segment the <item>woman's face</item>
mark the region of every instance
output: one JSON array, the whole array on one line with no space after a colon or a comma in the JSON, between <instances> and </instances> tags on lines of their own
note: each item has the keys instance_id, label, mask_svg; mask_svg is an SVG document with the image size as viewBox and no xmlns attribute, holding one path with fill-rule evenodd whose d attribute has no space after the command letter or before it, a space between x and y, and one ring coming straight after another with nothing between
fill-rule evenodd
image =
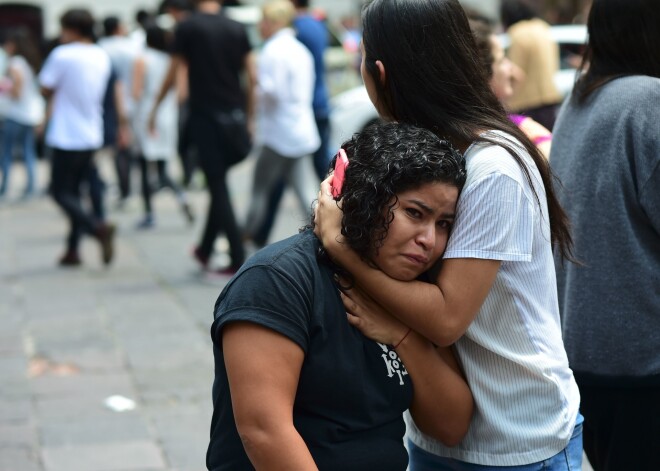
<instances>
[{"instance_id":1,"label":"woman's face","mask_svg":"<svg viewBox=\"0 0 660 471\"><path fill-rule=\"evenodd\" d=\"M393 218L389 226L387 236L372 261L385 273L392 278L403 281L413 280L433 266L445 250L451 227L454 221L456 204L459 192L457 188L445 183L435 182L426 184L418 188L399 193L397 206L392 210Z\"/></svg>"},{"instance_id":2,"label":"woman's face","mask_svg":"<svg viewBox=\"0 0 660 471\"><path fill-rule=\"evenodd\" d=\"M490 83L491 89L500 101L505 101L513 95L514 64L506 57L500 42L496 36L491 35L490 41L491 43L493 59L492 72L492 77Z\"/></svg>"}]
</instances>

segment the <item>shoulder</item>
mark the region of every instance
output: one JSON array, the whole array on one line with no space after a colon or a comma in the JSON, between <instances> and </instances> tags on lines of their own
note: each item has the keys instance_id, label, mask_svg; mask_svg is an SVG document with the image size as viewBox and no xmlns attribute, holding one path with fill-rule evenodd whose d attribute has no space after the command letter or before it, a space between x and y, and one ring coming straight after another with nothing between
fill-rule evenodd
<instances>
[{"instance_id":1,"label":"shoulder","mask_svg":"<svg viewBox=\"0 0 660 471\"><path fill-rule=\"evenodd\" d=\"M649 99L657 99L660 95L660 78L641 75L622 77L614 80L603 86L603 94L619 102L630 102L635 105L647 103ZM652 106L657 109L657 101L655 101Z\"/></svg>"},{"instance_id":2,"label":"shoulder","mask_svg":"<svg viewBox=\"0 0 660 471\"><path fill-rule=\"evenodd\" d=\"M47 61L53 62L59 60L68 56L71 52L71 45L66 44L62 44L57 46L51 50L47 57Z\"/></svg>"},{"instance_id":3,"label":"shoulder","mask_svg":"<svg viewBox=\"0 0 660 471\"><path fill-rule=\"evenodd\" d=\"M18 55L13 55L8 61L8 65L11 67L22 67L26 65L27 65L27 63L26 59L22 56Z\"/></svg>"},{"instance_id":4,"label":"shoulder","mask_svg":"<svg viewBox=\"0 0 660 471\"><path fill-rule=\"evenodd\" d=\"M230 310L240 306L251 306L270 309L274 312L284 308L291 309L291 304L295 304L295 309L310 310L314 300L316 287L321 285L317 282L321 269L316 259L318 240L310 230L270 245L253 255L230 281L220 295L216 303L216 313L221 306L223 310Z\"/></svg>"},{"instance_id":5,"label":"shoulder","mask_svg":"<svg viewBox=\"0 0 660 471\"><path fill-rule=\"evenodd\" d=\"M310 279L314 277L313 273L319 270L316 254L319 246L318 240L311 230L306 231L270 245L262 249L247 261L237 275L256 267L265 268L279 273L284 277L298 280L305 279Z\"/></svg>"},{"instance_id":6,"label":"shoulder","mask_svg":"<svg viewBox=\"0 0 660 471\"><path fill-rule=\"evenodd\" d=\"M521 178L522 174L521 167L511 154L510 150L517 153L528 165L531 158L527 151L521 143L515 138L507 133L493 131L482 134L482 137L495 142L481 141L475 142L465 153L468 178L468 183L481 179L489 175L498 174L506 175L515 179Z\"/></svg>"},{"instance_id":7,"label":"shoulder","mask_svg":"<svg viewBox=\"0 0 660 471\"><path fill-rule=\"evenodd\" d=\"M582 103L578 103L574 97L570 98L560 111L558 118L561 132L573 132L571 128L566 129L565 121L572 124L581 123L595 127L596 122L603 126L602 132L608 132L604 126L627 127L632 127L644 125L654 125L660 115L660 109L657 105L660 101L660 78L639 75L617 78L607 83L596 90Z\"/></svg>"}]
</instances>

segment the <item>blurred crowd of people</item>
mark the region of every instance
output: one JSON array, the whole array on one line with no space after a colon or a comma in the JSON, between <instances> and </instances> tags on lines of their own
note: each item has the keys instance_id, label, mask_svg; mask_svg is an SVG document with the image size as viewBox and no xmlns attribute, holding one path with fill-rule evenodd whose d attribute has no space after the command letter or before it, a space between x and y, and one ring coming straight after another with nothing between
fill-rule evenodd
<instances>
[{"instance_id":1,"label":"blurred crowd of people","mask_svg":"<svg viewBox=\"0 0 660 471\"><path fill-rule=\"evenodd\" d=\"M136 14L137 29L130 31L116 15L98 21L87 9L70 9L60 18L61 33L43 55L27 29L19 26L5 35L6 73L0 84L3 103L2 124L2 178L0 198L9 193L12 162L16 155L22 156L28 176L23 198L36 195L37 138L43 138L44 152L50 164L49 192L68 218L70 228L60 266L80 266L79 241L85 233L98 240L104 264L109 264L113 257L115 226L106 219L105 184L94 159L98 149L108 149L113 157L118 194L116 205L121 208L134 192L131 184L133 169L139 167L144 214L135 225L142 230L157 225L152 196L157 189L170 188L179 203L184 220L192 225L196 216L185 191L199 167L210 198L204 229L192 255L204 270L233 274L245 259L245 242L252 241L258 246L265 245L286 183L292 184L307 215L319 181L310 181L305 172L323 177L328 168L329 109L324 60L329 35L324 22L310 12L308 1L269 1L263 8L259 32L264 43L258 64L245 26L223 15L221 0L164 0L156 12L141 10ZM258 146L260 150L254 180L254 195L245 224L237 222L226 180L227 171ZM212 264L215 239L221 232L228 238L231 265L217 268ZM179 155L183 175L180 183L170 176L168 162Z\"/></svg>"}]
</instances>

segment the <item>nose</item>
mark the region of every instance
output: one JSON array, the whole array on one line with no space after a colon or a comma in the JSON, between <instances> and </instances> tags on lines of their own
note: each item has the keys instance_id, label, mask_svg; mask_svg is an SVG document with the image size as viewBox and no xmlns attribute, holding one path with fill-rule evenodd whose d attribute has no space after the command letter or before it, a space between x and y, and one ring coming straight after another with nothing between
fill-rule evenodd
<instances>
[{"instance_id":1,"label":"nose","mask_svg":"<svg viewBox=\"0 0 660 471\"><path fill-rule=\"evenodd\" d=\"M421 246L426 250L432 250L435 245L435 229L435 223L431 224L426 224L421 227L416 239L417 243Z\"/></svg>"}]
</instances>

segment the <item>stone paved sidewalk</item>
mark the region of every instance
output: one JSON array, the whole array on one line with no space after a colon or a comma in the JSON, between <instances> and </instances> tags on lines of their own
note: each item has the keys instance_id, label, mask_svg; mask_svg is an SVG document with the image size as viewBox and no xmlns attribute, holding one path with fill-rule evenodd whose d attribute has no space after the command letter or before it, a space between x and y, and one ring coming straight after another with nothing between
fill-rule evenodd
<instances>
[{"instance_id":1,"label":"stone paved sidewalk","mask_svg":"<svg viewBox=\"0 0 660 471\"><path fill-rule=\"evenodd\" d=\"M137 195L123 211L110 210L110 218L118 223L117 256L111 267L103 268L95 241L88 238L82 244L83 267L74 269L57 268L56 261L62 251L66 225L58 209L48 197L0 202L0 471L203 471L211 412L210 394L213 376L213 359L209 334L213 304L226 280L204 278L188 254L201 232L207 195L199 190L189 195L198 215L195 227L188 227L172 196L162 192L153 198L158 226L148 231L134 229L142 210ZM231 187L240 216L244 215L251 185L251 162L247 162L230 173ZM274 239L295 233L298 225L293 198L287 195L275 229ZM135 402L135 409L119 412L104 405L110 396L120 396ZM40 168L42 188L45 182L46 169ZM14 183L17 192L22 187L21 182Z\"/></svg>"}]
</instances>

